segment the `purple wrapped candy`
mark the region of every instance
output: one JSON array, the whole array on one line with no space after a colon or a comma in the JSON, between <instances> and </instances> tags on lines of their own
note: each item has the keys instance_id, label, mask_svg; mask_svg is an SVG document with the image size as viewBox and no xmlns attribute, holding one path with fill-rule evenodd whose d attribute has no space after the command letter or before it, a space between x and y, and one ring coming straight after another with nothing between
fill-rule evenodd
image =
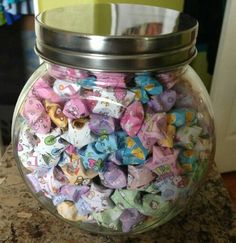
<instances>
[{"instance_id":1,"label":"purple wrapped candy","mask_svg":"<svg viewBox=\"0 0 236 243\"><path fill-rule=\"evenodd\" d=\"M127 183L127 178L125 173L120 167L116 165L111 162L108 162L106 171L104 173L100 173L100 177L103 185L109 188L113 188L115 189L122 188L126 187Z\"/></svg>"},{"instance_id":2,"label":"purple wrapped candy","mask_svg":"<svg viewBox=\"0 0 236 243\"><path fill-rule=\"evenodd\" d=\"M62 195L67 196L68 200L76 202L82 197L80 196L88 192L89 191L89 187L87 186L83 186L69 185L65 185L60 188L59 194Z\"/></svg>"},{"instance_id":3,"label":"purple wrapped candy","mask_svg":"<svg viewBox=\"0 0 236 243\"><path fill-rule=\"evenodd\" d=\"M174 105L176 101L177 96L175 91L173 90L169 90L165 91L157 96L153 96L151 100L148 103L149 107L155 112L165 112L170 110Z\"/></svg>"},{"instance_id":4,"label":"purple wrapped candy","mask_svg":"<svg viewBox=\"0 0 236 243\"><path fill-rule=\"evenodd\" d=\"M139 223L143 220L144 220L145 216L141 214L140 214L138 210L134 208L128 208L130 209L125 209L119 218L122 223L122 231L125 232L129 232L131 229L133 227Z\"/></svg>"},{"instance_id":5,"label":"purple wrapped candy","mask_svg":"<svg viewBox=\"0 0 236 243\"><path fill-rule=\"evenodd\" d=\"M92 132L98 135L110 134L114 132L115 128L115 121L113 117L97 114L92 114L91 117L89 124L89 128L90 128Z\"/></svg>"},{"instance_id":6,"label":"purple wrapped candy","mask_svg":"<svg viewBox=\"0 0 236 243\"><path fill-rule=\"evenodd\" d=\"M154 180L156 176L155 176L153 172L144 166L143 165L135 166L129 165L128 168L128 183L127 188L130 189L134 189L142 187L149 184L150 182Z\"/></svg>"}]
</instances>

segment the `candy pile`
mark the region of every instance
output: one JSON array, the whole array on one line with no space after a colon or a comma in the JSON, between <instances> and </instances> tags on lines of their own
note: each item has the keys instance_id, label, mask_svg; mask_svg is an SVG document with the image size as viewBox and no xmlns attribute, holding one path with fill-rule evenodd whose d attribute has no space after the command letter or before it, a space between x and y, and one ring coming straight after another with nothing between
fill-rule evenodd
<instances>
[{"instance_id":1,"label":"candy pile","mask_svg":"<svg viewBox=\"0 0 236 243\"><path fill-rule=\"evenodd\" d=\"M119 231L128 232L138 225L159 220L167 214L176 203L185 203L194 185L194 176L207 161L211 148L209 136L198 122L199 112L192 108L185 106L180 102L181 96L175 89L175 85L178 80L173 74L151 74L93 73L52 65L48 69L48 73L37 80L28 94L20 112L25 121L21 127L18 142L18 155L24 167L32 172L26 175L36 191L42 193L53 202L59 214L67 220L95 223Z\"/></svg>"}]
</instances>

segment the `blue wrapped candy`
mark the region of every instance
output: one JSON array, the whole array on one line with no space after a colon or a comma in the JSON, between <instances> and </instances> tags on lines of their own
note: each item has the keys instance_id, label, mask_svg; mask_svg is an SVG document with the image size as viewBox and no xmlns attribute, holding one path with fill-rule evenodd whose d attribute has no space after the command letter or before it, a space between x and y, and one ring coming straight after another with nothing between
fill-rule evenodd
<instances>
[{"instance_id":1,"label":"blue wrapped candy","mask_svg":"<svg viewBox=\"0 0 236 243\"><path fill-rule=\"evenodd\" d=\"M149 99L149 98L146 91L144 90L146 89L140 88L133 88L132 90L135 94L135 100L138 101L139 101L144 104L148 103Z\"/></svg>"},{"instance_id":2,"label":"blue wrapped candy","mask_svg":"<svg viewBox=\"0 0 236 243\"><path fill-rule=\"evenodd\" d=\"M96 150L102 153L109 154L117 150L118 149L117 138L115 134L105 135L105 134L101 136L100 136L95 144L95 148L98 149Z\"/></svg>"},{"instance_id":3,"label":"blue wrapped candy","mask_svg":"<svg viewBox=\"0 0 236 243\"><path fill-rule=\"evenodd\" d=\"M97 150L94 143L90 143L84 150L78 150L78 152L80 155L80 159L86 169L92 169L96 171L103 171L104 167L104 162L108 156L108 154L102 153L98 151Z\"/></svg>"},{"instance_id":4,"label":"blue wrapped candy","mask_svg":"<svg viewBox=\"0 0 236 243\"><path fill-rule=\"evenodd\" d=\"M142 144L140 140L137 136L132 138L132 137L127 136L125 139L125 147L121 149L121 153L123 158L123 162L121 162L125 165L134 164L143 164L146 160L147 154L148 156L148 151Z\"/></svg>"},{"instance_id":5,"label":"blue wrapped candy","mask_svg":"<svg viewBox=\"0 0 236 243\"><path fill-rule=\"evenodd\" d=\"M186 173L187 172L193 172L195 169L197 165L198 157L197 152L193 150L184 150L182 151L181 151L178 158L179 158L179 163Z\"/></svg>"},{"instance_id":6,"label":"blue wrapped candy","mask_svg":"<svg viewBox=\"0 0 236 243\"><path fill-rule=\"evenodd\" d=\"M148 94L153 95L158 95L162 93L163 92L163 88L161 84L154 78L152 77L148 74L140 74L142 75L138 75L135 77L135 81L137 85L138 86L145 90Z\"/></svg>"}]
</instances>

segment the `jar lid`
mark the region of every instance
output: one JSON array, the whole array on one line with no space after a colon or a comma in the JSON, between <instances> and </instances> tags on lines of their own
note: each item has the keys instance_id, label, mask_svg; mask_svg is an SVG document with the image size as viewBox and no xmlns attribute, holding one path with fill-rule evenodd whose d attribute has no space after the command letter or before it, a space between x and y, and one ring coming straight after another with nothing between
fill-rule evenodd
<instances>
[{"instance_id":1,"label":"jar lid","mask_svg":"<svg viewBox=\"0 0 236 243\"><path fill-rule=\"evenodd\" d=\"M188 15L179 12L174 10L145 5L127 4L81 4L79 5L54 9L43 12L36 17L36 44L35 49L37 54L45 60L56 64L95 71L109 71L134 72L172 69L185 64L190 63L197 53L195 45L197 36L198 24L196 20Z\"/></svg>"}]
</instances>

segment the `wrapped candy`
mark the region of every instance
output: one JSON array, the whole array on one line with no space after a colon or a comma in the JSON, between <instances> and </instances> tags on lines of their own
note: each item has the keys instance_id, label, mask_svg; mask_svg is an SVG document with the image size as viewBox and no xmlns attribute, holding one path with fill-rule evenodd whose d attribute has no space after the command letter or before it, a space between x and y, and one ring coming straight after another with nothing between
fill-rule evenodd
<instances>
[{"instance_id":1,"label":"wrapped candy","mask_svg":"<svg viewBox=\"0 0 236 243\"><path fill-rule=\"evenodd\" d=\"M165 91L157 96L152 96L151 100L148 102L148 106L155 112L165 112L170 110L174 105L176 101L176 92L172 90L169 90Z\"/></svg>"},{"instance_id":2,"label":"wrapped candy","mask_svg":"<svg viewBox=\"0 0 236 243\"><path fill-rule=\"evenodd\" d=\"M96 72L98 73L94 73L97 79L96 81L96 85L102 87L107 87L120 88L124 88L126 87L125 82L125 74L121 73L112 73L100 72L102 73Z\"/></svg>"},{"instance_id":3,"label":"wrapped candy","mask_svg":"<svg viewBox=\"0 0 236 243\"><path fill-rule=\"evenodd\" d=\"M122 162L124 165L135 164L143 164L145 161L148 154L148 150L143 146L139 138L137 137L132 137L134 138L129 137L125 137L125 146L121 151L122 156L123 160Z\"/></svg>"},{"instance_id":4,"label":"wrapped candy","mask_svg":"<svg viewBox=\"0 0 236 243\"><path fill-rule=\"evenodd\" d=\"M56 93L60 96L65 98L69 98L69 97L73 96L79 92L80 88L80 86L73 82L61 80L57 79L54 83L53 85L53 89L55 93Z\"/></svg>"},{"instance_id":5,"label":"wrapped candy","mask_svg":"<svg viewBox=\"0 0 236 243\"><path fill-rule=\"evenodd\" d=\"M158 142L159 145L165 147L169 148L173 148L175 135L176 134L176 130L175 126L171 125L168 125L167 128L167 130L165 134L165 138L163 139L159 139Z\"/></svg>"},{"instance_id":6,"label":"wrapped candy","mask_svg":"<svg viewBox=\"0 0 236 243\"><path fill-rule=\"evenodd\" d=\"M95 148L98 149L96 150L102 153L109 154L117 150L118 149L117 138L115 134L113 133L114 134L106 135L106 134L99 136L95 144Z\"/></svg>"},{"instance_id":7,"label":"wrapped candy","mask_svg":"<svg viewBox=\"0 0 236 243\"><path fill-rule=\"evenodd\" d=\"M115 89L111 88L103 89L96 87L95 87L91 96L87 96L86 98L88 101L88 105L93 113L101 114L109 116L116 118L120 118L124 110L134 99L134 93L130 91L124 89L118 88ZM85 93L82 94L85 96ZM89 101L92 100L93 102Z\"/></svg>"},{"instance_id":8,"label":"wrapped candy","mask_svg":"<svg viewBox=\"0 0 236 243\"><path fill-rule=\"evenodd\" d=\"M136 166L129 165L128 168L128 183L127 188L130 189L134 189L142 187L147 185L152 181L154 180L156 176L155 175L153 172L146 167L142 165Z\"/></svg>"},{"instance_id":9,"label":"wrapped candy","mask_svg":"<svg viewBox=\"0 0 236 243\"><path fill-rule=\"evenodd\" d=\"M169 124L176 125L174 126L179 127L185 125L192 125L196 123L196 112L194 110L188 109L177 109L173 110L167 115L168 123Z\"/></svg>"},{"instance_id":10,"label":"wrapped candy","mask_svg":"<svg viewBox=\"0 0 236 243\"><path fill-rule=\"evenodd\" d=\"M179 151L178 149L171 149L158 146L153 146L153 158L147 161L144 165L151 170L154 170L156 167L168 164L170 165L176 163L178 157Z\"/></svg>"},{"instance_id":11,"label":"wrapped candy","mask_svg":"<svg viewBox=\"0 0 236 243\"><path fill-rule=\"evenodd\" d=\"M99 174L101 180L103 185L109 188L117 189L118 188L122 188L126 187L127 183L127 178L126 174L121 167L118 166L111 162L107 162L106 168L105 172Z\"/></svg>"},{"instance_id":12,"label":"wrapped candy","mask_svg":"<svg viewBox=\"0 0 236 243\"><path fill-rule=\"evenodd\" d=\"M78 97L73 97L67 102L65 104L63 111L64 115L68 118L73 119L77 119L83 117L85 117L89 115L87 108L82 100Z\"/></svg>"},{"instance_id":13,"label":"wrapped candy","mask_svg":"<svg viewBox=\"0 0 236 243\"><path fill-rule=\"evenodd\" d=\"M88 219L88 217L79 214L77 209L75 205L75 203L68 201L64 201L66 202L61 202L61 203L57 205L57 209L58 213L59 214L66 219L72 221L87 221Z\"/></svg>"},{"instance_id":14,"label":"wrapped candy","mask_svg":"<svg viewBox=\"0 0 236 243\"><path fill-rule=\"evenodd\" d=\"M161 84L154 78L152 77L148 74L140 74L135 77L135 81L137 85L138 86L144 89L148 94L153 95L158 95L162 93L163 92L163 88Z\"/></svg>"},{"instance_id":15,"label":"wrapped candy","mask_svg":"<svg viewBox=\"0 0 236 243\"><path fill-rule=\"evenodd\" d=\"M157 75L157 77L159 81L162 85L168 89L171 89L179 80L178 75L180 75L180 73L176 73L170 72L168 73L162 73Z\"/></svg>"},{"instance_id":16,"label":"wrapped candy","mask_svg":"<svg viewBox=\"0 0 236 243\"><path fill-rule=\"evenodd\" d=\"M149 99L149 96L148 96L146 91L144 89L136 87L137 88L132 88L132 90L135 94L135 100L138 101L139 101L143 104L144 104L148 103Z\"/></svg>"},{"instance_id":17,"label":"wrapped candy","mask_svg":"<svg viewBox=\"0 0 236 243\"><path fill-rule=\"evenodd\" d=\"M68 197L67 198L67 200L73 201L76 202L81 198L81 196L89 191L89 187L87 186L81 186L69 185L65 185L61 187L59 193L60 195Z\"/></svg>"},{"instance_id":18,"label":"wrapped candy","mask_svg":"<svg viewBox=\"0 0 236 243\"><path fill-rule=\"evenodd\" d=\"M91 131L89 127L89 120L86 118L79 118L81 119L72 120L68 120L68 131L64 133L61 137L67 141L69 143L73 145L79 149L85 146L86 145L91 143L95 141L95 137L91 134Z\"/></svg>"},{"instance_id":19,"label":"wrapped candy","mask_svg":"<svg viewBox=\"0 0 236 243\"><path fill-rule=\"evenodd\" d=\"M179 162L181 166L184 170L186 172L192 172L194 171L196 167L196 163L198 159L198 156L196 151L192 150L184 150L180 152L179 157Z\"/></svg>"},{"instance_id":20,"label":"wrapped candy","mask_svg":"<svg viewBox=\"0 0 236 243\"><path fill-rule=\"evenodd\" d=\"M40 154L49 156L50 155L52 157L58 157L66 148L68 144L61 138L61 130L58 128L53 129L50 133L44 134L35 134L35 135L37 138L37 144L34 148L34 151Z\"/></svg>"},{"instance_id":21,"label":"wrapped candy","mask_svg":"<svg viewBox=\"0 0 236 243\"><path fill-rule=\"evenodd\" d=\"M144 117L144 112L143 107L141 103L137 101L136 101L127 107L127 108L121 119L120 123L123 130L127 132L128 135L132 137L136 136L140 129L143 123Z\"/></svg>"},{"instance_id":22,"label":"wrapped candy","mask_svg":"<svg viewBox=\"0 0 236 243\"><path fill-rule=\"evenodd\" d=\"M68 123L68 119L65 116L62 111L62 109L60 105L55 103L50 103L49 101L45 100L45 103L46 111L53 122L56 126L62 129L64 129L66 128Z\"/></svg>"},{"instance_id":23,"label":"wrapped candy","mask_svg":"<svg viewBox=\"0 0 236 243\"><path fill-rule=\"evenodd\" d=\"M103 171L104 169L104 162L108 156L107 154L98 152L95 147L95 144L90 144L83 150L79 150L78 152L80 155L80 159L84 166L86 170L88 169L92 169L96 171Z\"/></svg>"},{"instance_id":24,"label":"wrapped candy","mask_svg":"<svg viewBox=\"0 0 236 243\"><path fill-rule=\"evenodd\" d=\"M179 128L177 132L176 137L177 144L182 146L187 149L193 149L193 148L200 136L202 131L202 128L197 126L187 127L189 126L185 126L180 128Z\"/></svg>"},{"instance_id":25,"label":"wrapped candy","mask_svg":"<svg viewBox=\"0 0 236 243\"><path fill-rule=\"evenodd\" d=\"M75 205L77 209L79 214L84 216L89 214L93 212L93 210L89 204L83 199L82 198L78 200L75 204Z\"/></svg>"},{"instance_id":26,"label":"wrapped candy","mask_svg":"<svg viewBox=\"0 0 236 243\"><path fill-rule=\"evenodd\" d=\"M168 213L171 205L170 204L168 201L166 202L165 203L159 195L147 194L145 194L142 199L142 201L138 206L138 211L144 215L148 216L157 217L161 217L161 215L164 215Z\"/></svg>"},{"instance_id":27,"label":"wrapped candy","mask_svg":"<svg viewBox=\"0 0 236 243\"><path fill-rule=\"evenodd\" d=\"M49 74L55 78L62 80L77 81L78 79L82 79L88 77L88 72L86 71L76 69L67 67L63 67L55 64L52 64L48 65L48 70Z\"/></svg>"},{"instance_id":28,"label":"wrapped candy","mask_svg":"<svg viewBox=\"0 0 236 243\"><path fill-rule=\"evenodd\" d=\"M67 156L69 160L69 162L61 165L61 161L65 159L63 158L61 159L59 164L64 174L67 178L69 182L69 184L76 185L86 185L90 183L91 179L98 175L94 170L85 170L84 166L79 157L77 154L71 155L64 153L63 156L65 157Z\"/></svg>"},{"instance_id":29,"label":"wrapped candy","mask_svg":"<svg viewBox=\"0 0 236 243\"><path fill-rule=\"evenodd\" d=\"M130 190L122 189L118 189L112 194L111 198L112 200L116 205L118 207L121 209L136 208L140 206L141 200L141 195L139 191L137 190Z\"/></svg>"},{"instance_id":30,"label":"wrapped candy","mask_svg":"<svg viewBox=\"0 0 236 243\"><path fill-rule=\"evenodd\" d=\"M37 144L37 140L33 133L32 132L29 126L25 123L23 125L22 123L22 128L19 135L19 138L17 147L18 155L21 156L28 153L33 152L33 150L36 144Z\"/></svg>"},{"instance_id":31,"label":"wrapped candy","mask_svg":"<svg viewBox=\"0 0 236 243\"><path fill-rule=\"evenodd\" d=\"M55 167L53 167L49 169L43 168L40 169L33 172L35 173L31 174L31 178L34 177L34 180L31 180L31 182L38 182L37 187L40 187L40 189L44 194L45 196L49 198L53 198L55 196L60 192L60 188L65 185L68 184L68 180L67 179L59 168ZM35 187L34 183L33 186Z\"/></svg>"},{"instance_id":32,"label":"wrapped candy","mask_svg":"<svg viewBox=\"0 0 236 243\"><path fill-rule=\"evenodd\" d=\"M165 138L165 132L167 128L167 122L165 113L157 113L159 114L155 114L152 116L147 116L146 119L145 119L140 131L139 130L138 136L143 145L146 149L151 149L152 147L157 141Z\"/></svg>"},{"instance_id":33,"label":"wrapped candy","mask_svg":"<svg viewBox=\"0 0 236 243\"><path fill-rule=\"evenodd\" d=\"M128 232L135 226L139 223L144 220L145 217L141 214L139 213L137 209L133 208L129 208L131 209L125 209L122 213L119 219L122 223L122 231L124 232Z\"/></svg>"},{"instance_id":34,"label":"wrapped candy","mask_svg":"<svg viewBox=\"0 0 236 243\"><path fill-rule=\"evenodd\" d=\"M95 114L91 114L90 120L89 123L89 127L93 133L97 134L98 135L110 134L114 132L115 130L115 121L113 117L111 117L103 115Z\"/></svg>"},{"instance_id":35,"label":"wrapped candy","mask_svg":"<svg viewBox=\"0 0 236 243\"><path fill-rule=\"evenodd\" d=\"M77 84L86 87L91 87L96 86L103 87L108 88L106 87L119 88L124 88L126 87L125 82L125 75L121 73L94 73L95 76L88 77L85 79L83 79L78 81Z\"/></svg>"},{"instance_id":36,"label":"wrapped candy","mask_svg":"<svg viewBox=\"0 0 236 243\"><path fill-rule=\"evenodd\" d=\"M120 230L121 228L121 223L119 219L122 213L122 211L121 209L117 207L113 207L105 210L101 212L95 213L92 215L97 222L98 224L111 229L116 230Z\"/></svg>"},{"instance_id":37,"label":"wrapped candy","mask_svg":"<svg viewBox=\"0 0 236 243\"><path fill-rule=\"evenodd\" d=\"M49 132L51 128L51 121L49 116L46 112L41 102L36 98L28 98L25 102L22 114L24 118L28 121L28 123L30 126L35 132L45 134Z\"/></svg>"},{"instance_id":38,"label":"wrapped candy","mask_svg":"<svg viewBox=\"0 0 236 243\"><path fill-rule=\"evenodd\" d=\"M94 212L99 212L109 208L113 206L113 204L111 200L110 201L110 196L113 191L114 190L104 188L104 187L92 183L92 184L89 191L81 196L84 201L88 203L91 208L92 208Z\"/></svg>"},{"instance_id":39,"label":"wrapped candy","mask_svg":"<svg viewBox=\"0 0 236 243\"><path fill-rule=\"evenodd\" d=\"M53 103L60 103L64 101L65 100L56 93L54 91L50 84L50 83L54 82L54 79L53 79L49 76L46 75L41 78L38 79L35 83L33 87L32 94L41 99L41 100L45 100L46 99Z\"/></svg>"}]
</instances>

